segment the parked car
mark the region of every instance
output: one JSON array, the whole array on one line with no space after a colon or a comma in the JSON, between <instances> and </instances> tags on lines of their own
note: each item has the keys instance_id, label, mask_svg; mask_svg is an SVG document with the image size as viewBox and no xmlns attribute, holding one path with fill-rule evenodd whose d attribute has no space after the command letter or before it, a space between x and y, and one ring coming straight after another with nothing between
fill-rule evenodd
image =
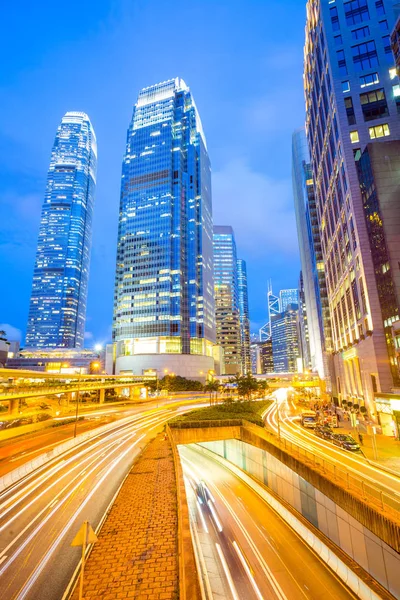
<instances>
[{"instance_id":1,"label":"parked car","mask_svg":"<svg viewBox=\"0 0 400 600\"><path fill-rule=\"evenodd\" d=\"M357 443L351 435L345 434L333 434L332 438L333 444L334 444L344 449L352 451L359 451L361 446Z\"/></svg>"},{"instance_id":2,"label":"parked car","mask_svg":"<svg viewBox=\"0 0 400 600\"><path fill-rule=\"evenodd\" d=\"M334 434L333 430L329 427L324 425L317 425L314 431L317 436L321 438L331 440Z\"/></svg>"}]
</instances>

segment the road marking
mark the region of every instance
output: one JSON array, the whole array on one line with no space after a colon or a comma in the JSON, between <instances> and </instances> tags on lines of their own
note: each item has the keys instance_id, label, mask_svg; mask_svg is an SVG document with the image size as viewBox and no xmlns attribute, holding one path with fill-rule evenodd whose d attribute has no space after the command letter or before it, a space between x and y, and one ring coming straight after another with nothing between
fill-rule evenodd
<instances>
[{"instance_id":1,"label":"road marking","mask_svg":"<svg viewBox=\"0 0 400 600\"><path fill-rule=\"evenodd\" d=\"M245 558L242 553L236 541L233 541L233 545L239 557L241 563L245 571L256 594L259 599L259 600L263 600L263 597L257 585L253 575L252 574Z\"/></svg>"},{"instance_id":2,"label":"road marking","mask_svg":"<svg viewBox=\"0 0 400 600\"><path fill-rule=\"evenodd\" d=\"M238 595L230 572L220 545L216 542L216 546L219 557L226 577L234 600L240 600Z\"/></svg>"},{"instance_id":3,"label":"road marking","mask_svg":"<svg viewBox=\"0 0 400 600\"><path fill-rule=\"evenodd\" d=\"M5 555L1 557L0 560L0 565L1 565L3 561L7 559L7 556Z\"/></svg>"}]
</instances>

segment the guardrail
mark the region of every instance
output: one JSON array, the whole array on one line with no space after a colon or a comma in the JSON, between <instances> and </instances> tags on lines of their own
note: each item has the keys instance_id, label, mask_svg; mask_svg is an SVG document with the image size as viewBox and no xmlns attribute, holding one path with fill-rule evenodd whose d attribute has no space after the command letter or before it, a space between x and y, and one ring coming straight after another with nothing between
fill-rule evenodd
<instances>
[{"instance_id":1,"label":"guardrail","mask_svg":"<svg viewBox=\"0 0 400 600\"><path fill-rule=\"evenodd\" d=\"M335 483L344 488L351 493L361 498L367 503L377 510L391 515L396 521L400 521L400 500L385 491L380 487L350 472L344 467L337 464L331 460L315 452L311 451L284 438L279 439L275 434L247 422L243 424L245 428L252 430L267 441L308 466L328 477Z\"/></svg>"},{"instance_id":2,"label":"guardrail","mask_svg":"<svg viewBox=\"0 0 400 600\"><path fill-rule=\"evenodd\" d=\"M101 389L126 388L140 385L144 385L145 382L132 382L116 383L104 381L94 382L87 382L83 381L80 385L78 382L69 384L57 384L53 386L48 386L44 387L38 386L33 386L29 388L20 388L16 387L11 389L3 390L0 389L0 401L6 401L14 398L23 397L32 397L46 395L50 395L66 393L76 391L93 391Z\"/></svg>"}]
</instances>

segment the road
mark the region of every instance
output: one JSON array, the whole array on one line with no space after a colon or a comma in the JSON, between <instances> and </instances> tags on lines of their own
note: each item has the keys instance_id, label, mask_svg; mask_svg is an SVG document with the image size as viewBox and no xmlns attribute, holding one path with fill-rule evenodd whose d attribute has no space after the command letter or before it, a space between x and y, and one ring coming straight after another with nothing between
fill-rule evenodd
<instances>
[{"instance_id":1,"label":"road","mask_svg":"<svg viewBox=\"0 0 400 600\"><path fill-rule=\"evenodd\" d=\"M191 521L194 530L193 538L200 555L200 562L207 574L203 584L207 600L290 600L312 599L336 600L357 598L354 594L344 586L336 576L303 542L286 524L254 491L228 470L215 461L199 452L194 445L179 448L186 480Z\"/></svg>"},{"instance_id":2,"label":"road","mask_svg":"<svg viewBox=\"0 0 400 600\"><path fill-rule=\"evenodd\" d=\"M284 398L278 404L275 402L267 409L265 422L268 428L278 434L278 417L280 436L320 456L328 459L339 467L345 467L348 472L372 484L389 496L393 496L396 500L400 502L400 476L384 470L368 461L360 454L344 450L333 445L330 441L319 438L310 430L303 428L300 423L299 417L295 415L296 406Z\"/></svg>"},{"instance_id":3,"label":"road","mask_svg":"<svg viewBox=\"0 0 400 600\"><path fill-rule=\"evenodd\" d=\"M70 543L84 520L88 520L95 530L140 450L160 429L164 422L188 407L170 406L151 409L140 407L142 413L129 416L110 424L109 428L50 461L0 494L0 600L60 600L80 558L80 548L71 548Z\"/></svg>"},{"instance_id":4,"label":"road","mask_svg":"<svg viewBox=\"0 0 400 600\"><path fill-rule=\"evenodd\" d=\"M64 422L67 418L71 418L71 423L57 427L50 427L39 431L0 441L0 477L14 469L42 454L49 451L57 445L73 437L74 431L74 416L70 417L59 417ZM108 406L104 404L96 410L86 411L84 407L80 409L79 416L85 419L77 421L77 434L89 431L103 425L110 424L117 420L142 413L143 411L163 406L175 405L179 403L204 402L204 396L193 395L187 398L183 397L163 398L147 401L145 403L120 406Z\"/></svg>"}]
</instances>

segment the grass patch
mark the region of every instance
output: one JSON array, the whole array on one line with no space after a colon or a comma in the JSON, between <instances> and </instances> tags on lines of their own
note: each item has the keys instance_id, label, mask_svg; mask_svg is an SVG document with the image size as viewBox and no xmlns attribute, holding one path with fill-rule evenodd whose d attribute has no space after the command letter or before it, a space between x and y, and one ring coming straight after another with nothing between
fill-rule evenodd
<instances>
[{"instance_id":1,"label":"grass patch","mask_svg":"<svg viewBox=\"0 0 400 600\"><path fill-rule=\"evenodd\" d=\"M260 414L266 409L271 402L270 400L263 400L261 401L252 401L236 402L228 404L223 403L218 405L192 410L169 421L169 425L176 423L188 422L205 421L228 420L243 419L262 427L263 421Z\"/></svg>"}]
</instances>

